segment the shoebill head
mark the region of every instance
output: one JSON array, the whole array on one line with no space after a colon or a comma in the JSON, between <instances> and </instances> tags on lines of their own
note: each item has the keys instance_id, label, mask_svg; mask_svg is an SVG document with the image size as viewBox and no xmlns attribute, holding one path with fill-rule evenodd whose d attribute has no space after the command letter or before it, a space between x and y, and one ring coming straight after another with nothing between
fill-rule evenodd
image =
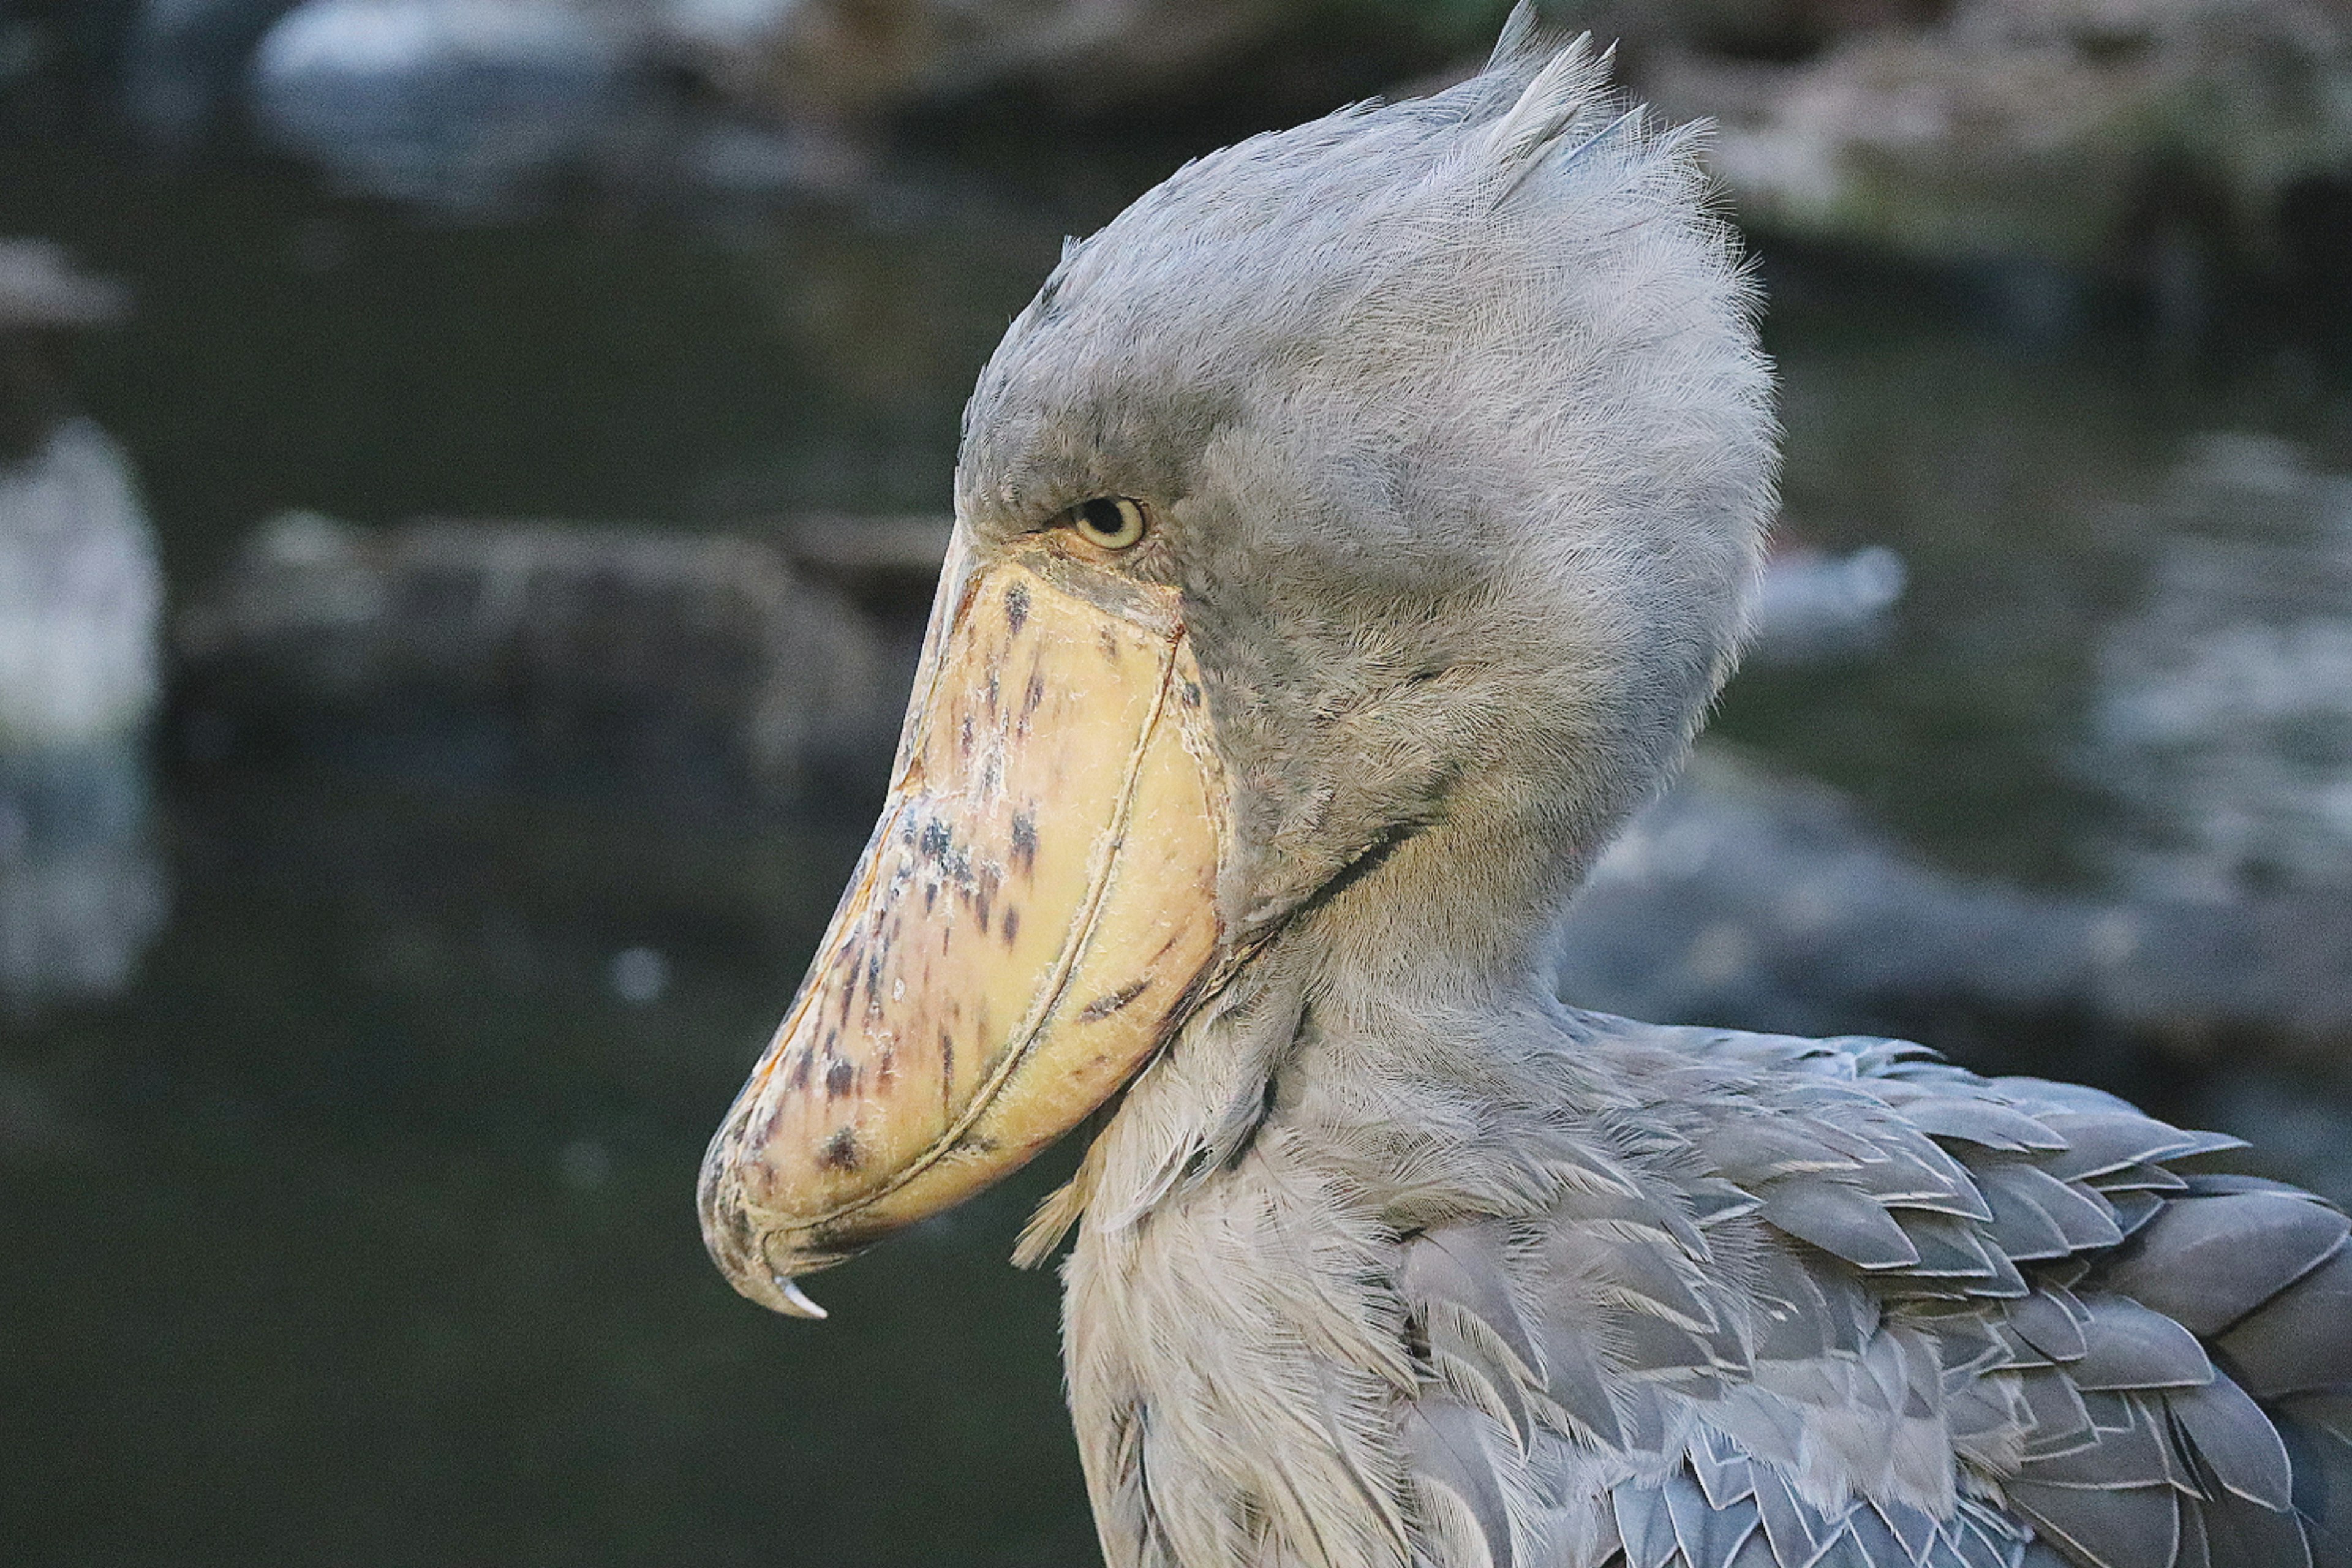
<instances>
[{"instance_id":1,"label":"shoebill head","mask_svg":"<svg viewBox=\"0 0 2352 1568\"><path fill-rule=\"evenodd\" d=\"M1456 884L1421 891L1412 930L1479 963L1524 952L1612 829L1671 772L1736 657L1771 500L1775 435L1748 283L1725 226L1707 212L1688 133L1655 132L1608 94L1604 65L1582 42L1554 51L1517 18L1486 71L1428 100L1348 110L1188 165L1066 256L984 369L966 412L954 534L885 814L800 995L711 1147L701 1186L706 1241L740 1290L782 1310L807 1308L792 1279L999 1179L1103 1102L1303 909L1408 842L1444 843Z\"/></svg>"}]
</instances>

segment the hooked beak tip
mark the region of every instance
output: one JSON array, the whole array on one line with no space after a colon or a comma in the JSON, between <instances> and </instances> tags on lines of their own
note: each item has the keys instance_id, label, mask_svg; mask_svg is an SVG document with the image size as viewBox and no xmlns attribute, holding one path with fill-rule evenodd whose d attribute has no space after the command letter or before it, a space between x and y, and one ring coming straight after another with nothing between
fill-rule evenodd
<instances>
[{"instance_id":1,"label":"hooked beak tip","mask_svg":"<svg viewBox=\"0 0 2352 1568\"><path fill-rule=\"evenodd\" d=\"M781 1274L774 1274L770 1278L777 1294L778 1310L787 1315L809 1320L821 1321L829 1318L829 1312L809 1297L794 1280Z\"/></svg>"}]
</instances>

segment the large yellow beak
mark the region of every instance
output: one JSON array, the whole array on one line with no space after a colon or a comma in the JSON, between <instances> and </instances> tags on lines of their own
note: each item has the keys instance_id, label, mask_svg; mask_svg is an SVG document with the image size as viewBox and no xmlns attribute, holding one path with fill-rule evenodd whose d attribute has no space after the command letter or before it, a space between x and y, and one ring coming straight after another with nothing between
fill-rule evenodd
<instances>
[{"instance_id":1,"label":"large yellow beak","mask_svg":"<svg viewBox=\"0 0 2352 1568\"><path fill-rule=\"evenodd\" d=\"M797 997L709 1149L699 1183L703 1235L712 1257L741 1294L783 1312L822 1316L792 1280L1006 1176L1112 1095L1181 1018L1220 946L1215 883L1230 830L1228 800L1174 593L1080 567L1043 545L979 564L961 527L943 574L885 810Z\"/></svg>"}]
</instances>

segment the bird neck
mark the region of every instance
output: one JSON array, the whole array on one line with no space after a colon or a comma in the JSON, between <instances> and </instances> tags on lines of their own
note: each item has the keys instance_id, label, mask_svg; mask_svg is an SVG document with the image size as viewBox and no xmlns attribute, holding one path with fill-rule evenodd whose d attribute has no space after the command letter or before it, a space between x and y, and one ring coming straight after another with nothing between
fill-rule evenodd
<instances>
[{"instance_id":1,"label":"bird neck","mask_svg":"<svg viewBox=\"0 0 2352 1568\"><path fill-rule=\"evenodd\" d=\"M1564 853L1562 826L1531 812L1514 816L1487 813L1431 825L1402 837L1339 878L1304 910L1286 936L1286 945L1308 956L1318 976L1318 991L1343 1006L1356 999L1425 999L1458 1005L1512 997L1540 983L1549 965L1548 947L1558 917L1590 859L1573 849Z\"/></svg>"},{"instance_id":2,"label":"bird neck","mask_svg":"<svg viewBox=\"0 0 2352 1568\"><path fill-rule=\"evenodd\" d=\"M1401 1469L1383 1415L1418 1386L1394 1280L1401 1237L1493 1194L1538 1185L1525 1108L1538 1100L1513 1078L1547 1060L1556 1092L1581 1072L1555 1048L1568 1022L1534 962L1551 911L1545 878L1570 878L1529 844L1457 845L1434 829L1403 842L1299 914L1137 1081L1086 1160L1083 1227L1066 1267L1065 1332L1069 1396L1107 1561L1114 1568L1157 1563L1333 1563L1399 1568L1412 1561ZM1540 878L1511 861L1519 852L1540 863Z\"/></svg>"},{"instance_id":3,"label":"bird neck","mask_svg":"<svg viewBox=\"0 0 2352 1568\"><path fill-rule=\"evenodd\" d=\"M1488 817L1436 823L1357 863L1278 931L1224 989L1201 1008L1129 1089L1056 1212L1057 1226L1086 1212L1096 1228L1115 1231L1139 1222L1171 1197L1232 1168L1265 1128L1281 1123L1354 1168L1369 1191L1390 1184L1381 1160L1484 1160L1484 1152L1448 1142L1473 1127L1501 1128L1492 1109L1527 1102L1526 1065L1543 1058L1547 1096L1579 1098L1578 1068L1559 1066L1559 1043L1574 1026L1549 988L1549 933L1588 857L1561 853L1559 824L1529 818Z\"/></svg>"}]
</instances>

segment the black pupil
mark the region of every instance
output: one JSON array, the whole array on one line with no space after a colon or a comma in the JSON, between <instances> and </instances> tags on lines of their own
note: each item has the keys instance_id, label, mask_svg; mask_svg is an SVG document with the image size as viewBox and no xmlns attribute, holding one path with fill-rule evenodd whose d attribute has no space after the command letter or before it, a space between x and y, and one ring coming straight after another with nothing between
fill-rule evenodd
<instances>
[{"instance_id":1,"label":"black pupil","mask_svg":"<svg viewBox=\"0 0 2352 1568\"><path fill-rule=\"evenodd\" d=\"M1117 538L1124 532L1127 523L1118 500L1108 498L1098 498L1082 504L1079 510L1080 519L1088 531L1104 536Z\"/></svg>"}]
</instances>

